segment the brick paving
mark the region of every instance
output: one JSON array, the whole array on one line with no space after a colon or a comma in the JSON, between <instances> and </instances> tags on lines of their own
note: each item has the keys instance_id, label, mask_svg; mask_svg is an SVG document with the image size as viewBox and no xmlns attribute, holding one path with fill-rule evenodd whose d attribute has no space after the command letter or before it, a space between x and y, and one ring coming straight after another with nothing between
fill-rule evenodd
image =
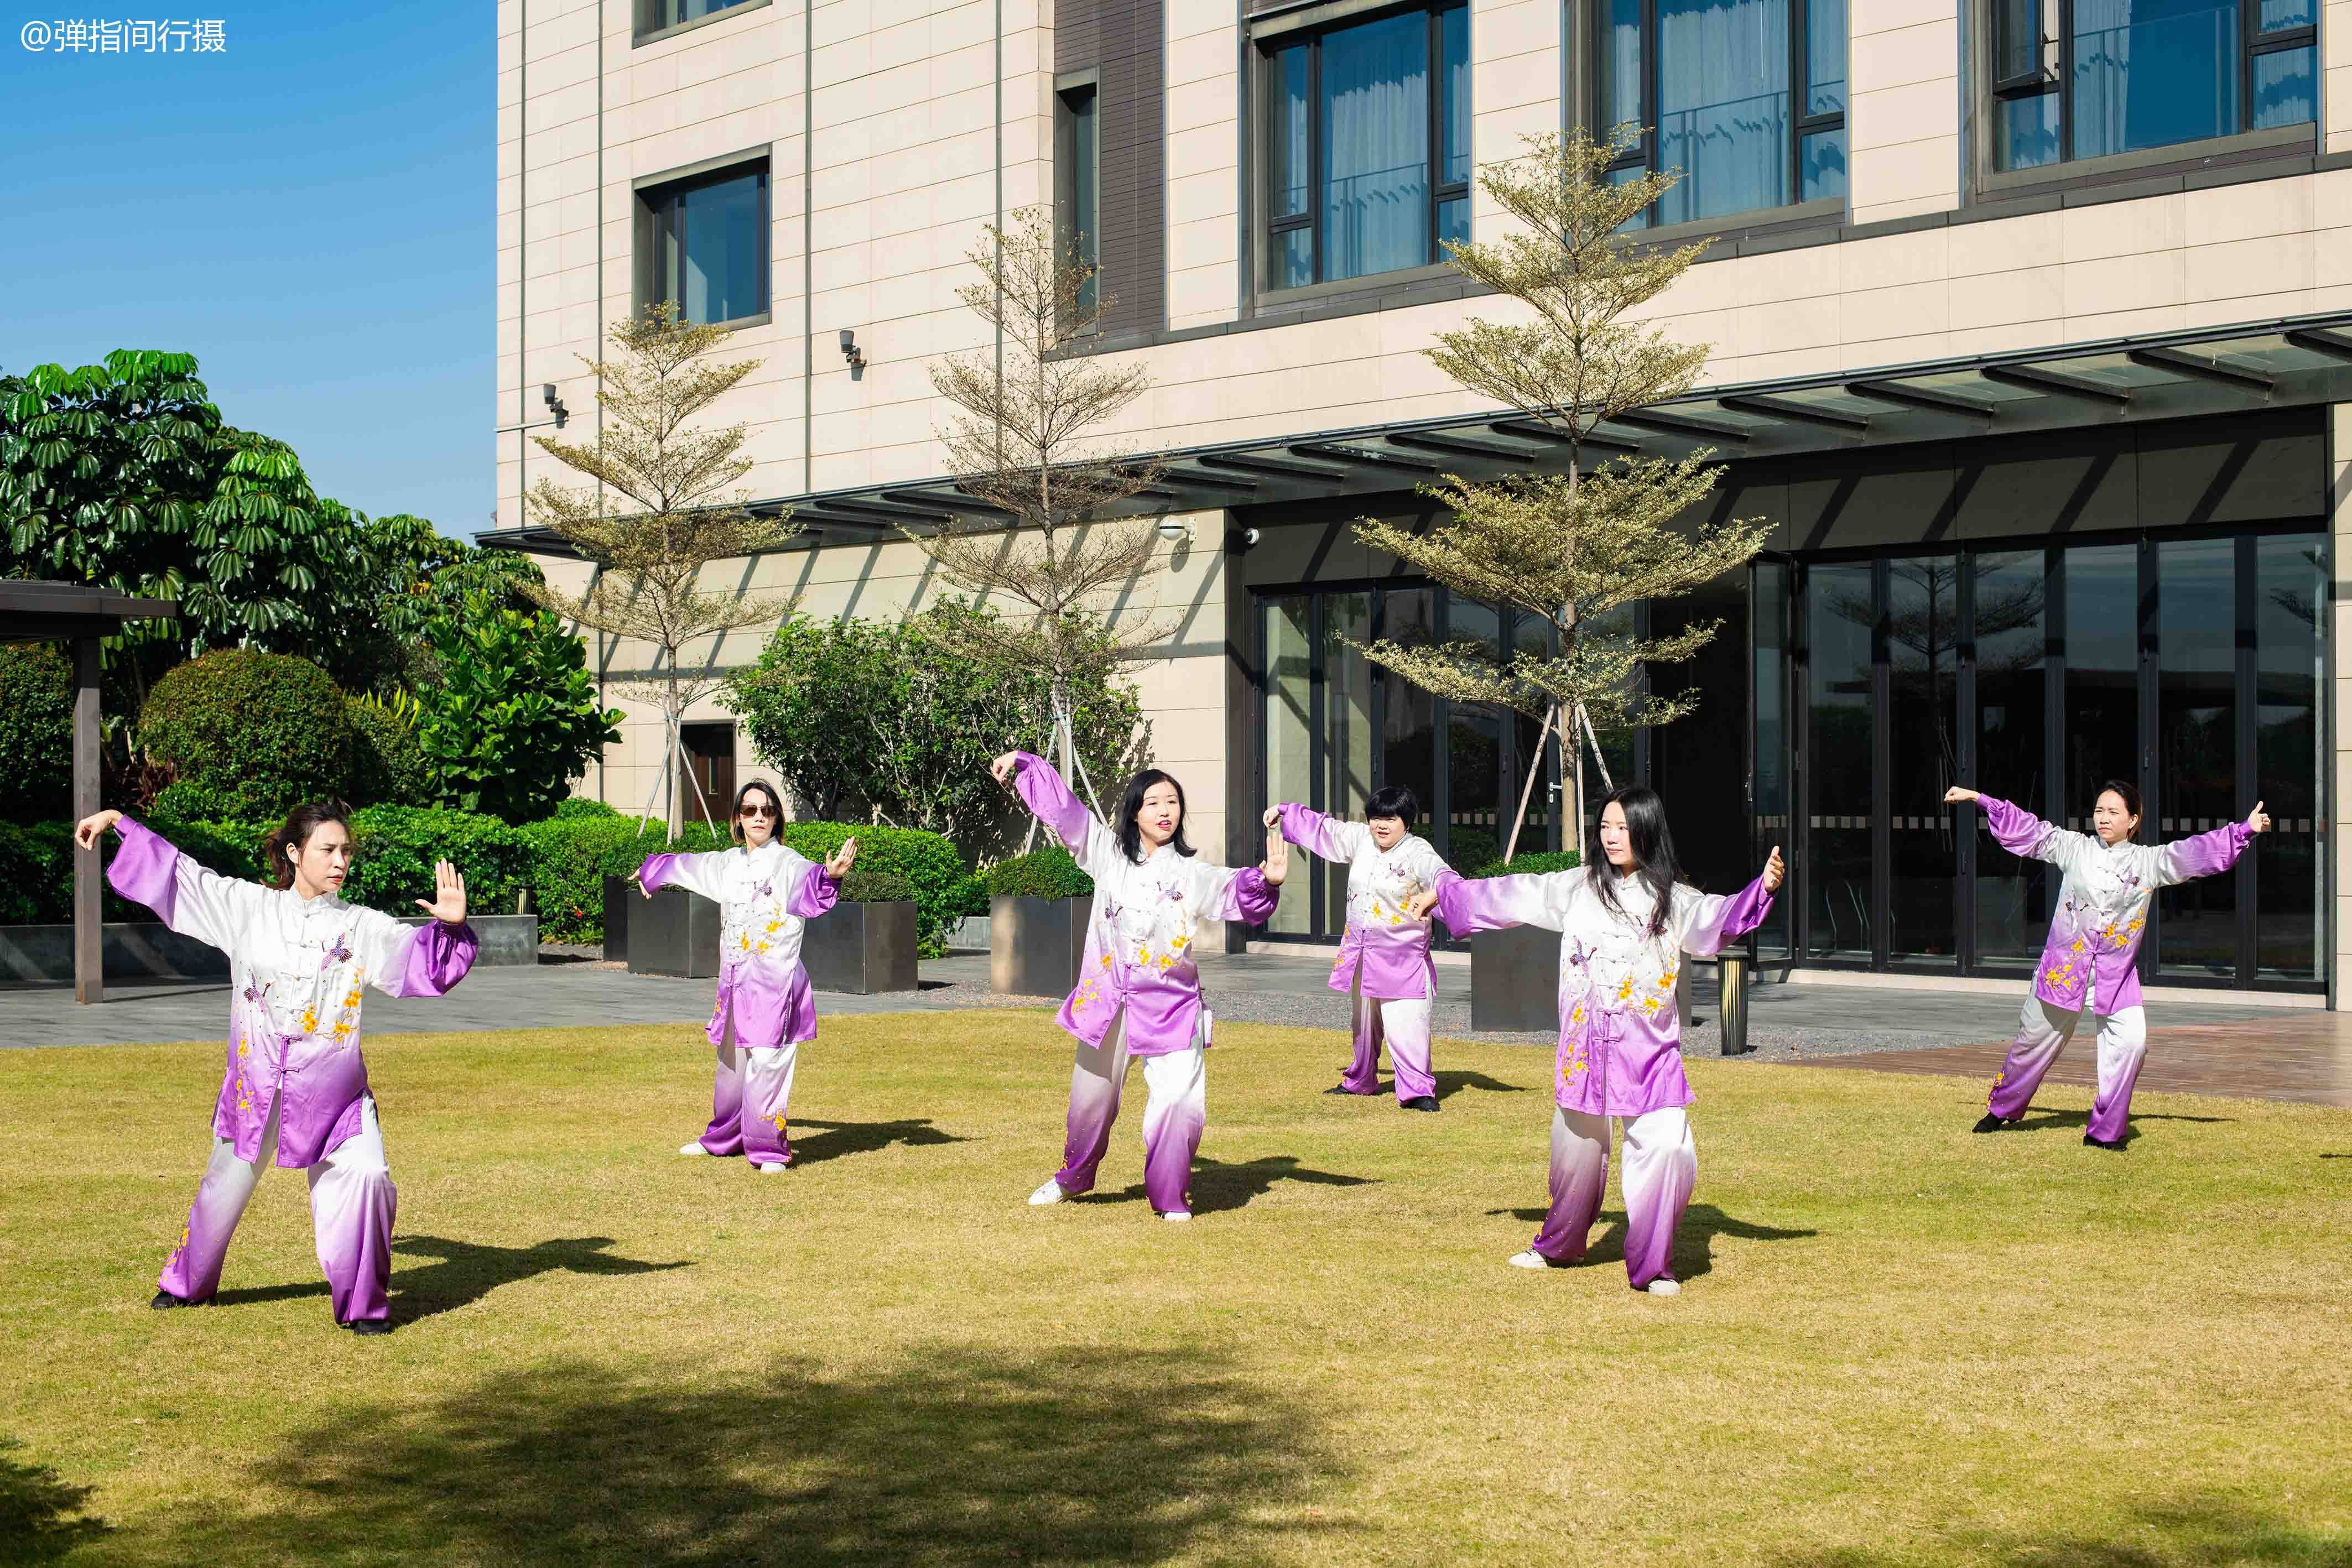
<instances>
[{"instance_id":1,"label":"brick paving","mask_svg":"<svg viewBox=\"0 0 2352 1568\"><path fill-rule=\"evenodd\" d=\"M2259 1019L2153 1028L2149 1032L2148 1052L2137 1082L2137 1089L2352 1107L2352 1015L2284 1010ZM2007 1041L1804 1059L1798 1066L1974 1077L1989 1082L2003 1061ZM2047 1074L2044 1082L2096 1088L2096 1048L2086 1025Z\"/></svg>"}]
</instances>

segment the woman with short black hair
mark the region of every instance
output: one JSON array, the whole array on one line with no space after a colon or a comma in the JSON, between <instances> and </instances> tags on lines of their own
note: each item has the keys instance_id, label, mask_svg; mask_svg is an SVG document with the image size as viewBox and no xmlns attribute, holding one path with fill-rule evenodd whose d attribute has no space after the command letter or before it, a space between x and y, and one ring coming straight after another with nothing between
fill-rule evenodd
<instances>
[{"instance_id":1,"label":"woman with short black hair","mask_svg":"<svg viewBox=\"0 0 2352 1568\"><path fill-rule=\"evenodd\" d=\"M1351 998L1353 1057L1333 1093L1368 1096L1377 1092L1378 1061L1384 1039L1393 1060L1393 1092L1401 1109L1434 1113L1440 1109L1431 1063L1431 1026L1435 984L1429 921L1408 915L1406 904L1416 894L1433 886L1445 863L1430 841L1411 832L1419 805L1410 789L1388 785L1370 795L1362 823L1335 819L1294 801L1275 805L1265 813L1264 824L1318 858L1348 866L1345 926L1328 987Z\"/></svg>"},{"instance_id":2,"label":"woman with short black hair","mask_svg":"<svg viewBox=\"0 0 2352 1568\"><path fill-rule=\"evenodd\" d=\"M1680 1060L1680 1017L1675 991L1684 956L1711 956L1763 923L1786 871L1778 845L1757 879L1735 896L1708 896L1682 882L1662 803L1654 789L1631 785L1604 799L1580 870L1469 881L1448 870L1439 873L1437 890L1415 899L1416 914L1434 905L1455 934L1528 924L1560 932L1559 1032L1556 1060L1549 1211L1533 1245L1508 1260L1528 1270L1566 1266L1583 1258L1606 1185L1611 1117L1623 1121L1626 1271L1633 1289L1664 1296L1680 1291L1671 1264L1675 1231L1693 1193L1697 1162L1685 1109L1693 1098Z\"/></svg>"},{"instance_id":3,"label":"woman with short black hair","mask_svg":"<svg viewBox=\"0 0 2352 1568\"><path fill-rule=\"evenodd\" d=\"M2140 793L2126 780L2108 780L2094 802L2092 835L2062 829L2010 802L1956 785L1946 792L1946 804L1976 802L1996 841L2012 853L2058 865L2062 874L2058 904L2014 1041L1990 1089L1988 1111L1973 1130L1990 1133L2022 1118L2041 1081L2069 1042L2085 1010L2097 1016L2098 1088L2083 1142L2089 1146L2118 1152L2126 1145L2130 1099L2147 1049L2147 1029L2136 960L2155 890L2231 868L2253 835L2268 831L2270 820L2258 800L2245 820L2157 848L2134 841L2140 823Z\"/></svg>"},{"instance_id":4,"label":"woman with short black hair","mask_svg":"<svg viewBox=\"0 0 2352 1568\"><path fill-rule=\"evenodd\" d=\"M1060 839L1096 885L1079 978L1055 1019L1076 1041L1063 1166L1029 1196L1032 1206L1052 1205L1091 1190L1115 1122L1129 1056L1143 1058L1148 1098L1143 1121L1146 1193L1152 1208L1166 1221L1190 1220L1189 1176L1205 1126L1205 1050L1213 1030L1193 956L1198 928L1210 920L1262 924L1275 909L1287 865L1287 846L1278 834L1268 833L1265 861L1256 868L1226 869L1201 862L1184 835L1185 800L1181 784L1159 768L1145 768L1128 780L1113 826L1107 826L1087 810L1051 765L1033 754L1013 750L995 758L991 770Z\"/></svg>"},{"instance_id":5,"label":"woman with short black hair","mask_svg":"<svg viewBox=\"0 0 2352 1568\"><path fill-rule=\"evenodd\" d=\"M308 1172L318 1258L330 1283L333 1318L358 1334L389 1333L389 1247L397 1201L361 1047L363 988L395 996L442 996L466 976L478 952L463 879L447 860L436 863L436 898L415 902L434 918L415 926L341 900L353 850L348 807L331 800L296 807L264 844L271 886L215 874L121 812L102 810L77 824L76 843L92 849L110 827L121 840L106 874L118 894L151 907L168 928L220 949L230 958L231 1009L226 1070L213 1119L214 1148L204 1179L150 1305L162 1310L212 1302L231 1239L264 1169L270 1164Z\"/></svg>"},{"instance_id":6,"label":"woman with short black hair","mask_svg":"<svg viewBox=\"0 0 2352 1568\"><path fill-rule=\"evenodd\" d=\"M805 922L835 907L838 883L857 856L856 839L847 837L826 863L813 862L782 841L783 805L773 786L755 779L739 789L730 820L734 848L706 853L661 853L647 857L634 876L646 897L674 883L720 904L720 969L714 1009L706 1033L716 1052L712 1115L701 1135L678 1148L680 1156L744 1157L761 1174L781 1174L792 1162L788 1113L799 1046L814 1040L816 1019L810 983L800 956Z\"/></svg>"}]
</instances>

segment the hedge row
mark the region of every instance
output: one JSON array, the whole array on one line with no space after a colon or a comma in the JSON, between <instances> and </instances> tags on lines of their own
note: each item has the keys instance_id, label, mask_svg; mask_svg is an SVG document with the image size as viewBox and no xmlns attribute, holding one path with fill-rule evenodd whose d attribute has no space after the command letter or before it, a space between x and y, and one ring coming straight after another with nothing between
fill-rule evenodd
<instances>
[{"instance_id":1,"label":"hedge row","mask_svg":"<svg viewBox=\"0 0 2352 1568\"><path fill-rule=\"evenodd\" d=\"M435 809L377 805L353 813L356 854L343 894L350 902L399 915L415 915L415 898L431 897L436 861L449 859L467 881L470 906L480 914L513 914L522 890L530 889L547 941L601 942L604 876L628 874L655 852L701 852L726 846L707 825L692 824L675 841L594 802L573 802L547 821L516 828L490 816ZM850 895L868 899L909 895L918 906L919 936L927 956L944 951L947 934L978 902L978 881L964 870L953 844L937 834L893 828L808 822L786 824L785 842L811 859L827 860L853 832L861 848ZM62 821L24 825L0 823L0 925L60 924L71 921L71 825ZM262 842L275 824L152 818L146 824L200 863L241 879L262 876ZM105 919L121 921L152 918L145 910L124 903L108 891Z\"/></svg>"}]
</instances>

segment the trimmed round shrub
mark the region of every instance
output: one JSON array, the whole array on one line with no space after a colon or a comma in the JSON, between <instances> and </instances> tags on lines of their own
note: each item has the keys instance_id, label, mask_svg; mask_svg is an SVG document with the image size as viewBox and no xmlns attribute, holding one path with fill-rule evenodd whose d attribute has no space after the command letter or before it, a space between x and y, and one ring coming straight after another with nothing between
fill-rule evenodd
<instances>
[{"instance_id":1,"label":"trimmed round shrub","mask_svg":"<svg viewBox=\"0 0 2352 1568\"><path fill-rule=\"evenodd\" d=\"M354 806L386 805L418 806L432 802L431 777L412 726L390 708L357 696L345 696L345 712L352 729L352 767L346 800Z\"/></svg>"},{"instance_id":2,"label":"trimmed round shrub","mask_svg":"<svg viewBox=\"0 0 2352 1568\"><path fill-rule=\"evenodd\" d=\"M559 803L551 815L553 820L562 821L618 820L624 815L606 802L588 798L576 796L568 798Z\"/></svg>"},{"instance_id":3,"label":"trimmed round shrub","mask_svg":"<svg viewBox=\"0 0 2352 1568\"><path fill-rule=\"evenodd\" d=\"M1573 851L1558 852L1523 852L1507 862L1496 859L1464 874L1475 880L1505 875L1540 874L1575 869L1581 863L1580 852Z\"/></svg>"},{"instance_id":4,"label":"trimmed round shrub","mask_svg":"<svg viewBox=\"0 0 2352 1568\"><path fill-rule=\"evenodd\" d=\"M989 868L982 875L990 896L1023 896L1049 899L1066 899L1091 895L1095 888L1091 878L1080 870L1068 850L1048 843L1024 855L1011 857Z\"/></svg>"},{"instance_id":5,"label":"trimmed round shrub","mask_svg":"<svg viewBox=\"0 0 2352 1568\"><path fill-rule=\"evenodd\" d=\"M342 692L320 666L299 658L246 649L219 649L175 667L156 682L141 714L140 741L152 760L171 768L178 779L203 787L241 820L279 817L293 804L338 796L350 780L352 738Z\"/></svg>"},{"instance_id":6,"label":"trimmed round shrub","mask_svg":"<svg viewBox=\"0 0 2352 1568\"><path fill-rule=\"evenodd\" d=\"M853 868L843 879L839 892L840 901L859 904L874 904L898 902L919 902L915 885L902 875L892 872L866 870L862 865Z\"/></svg>"},{"instance_id":7,"label":"trimmed round shrub","mask_svg":"<svg viewBox=\"0 0 2352 1568\"><path fill-rule=\"evenodd\" d=\"M0 646L0 763L5 763L12 784L0 805L0 819L27 823L66 815L70 810L73 679L71 663L54 643Z\"/></svg>"}]
</instances>

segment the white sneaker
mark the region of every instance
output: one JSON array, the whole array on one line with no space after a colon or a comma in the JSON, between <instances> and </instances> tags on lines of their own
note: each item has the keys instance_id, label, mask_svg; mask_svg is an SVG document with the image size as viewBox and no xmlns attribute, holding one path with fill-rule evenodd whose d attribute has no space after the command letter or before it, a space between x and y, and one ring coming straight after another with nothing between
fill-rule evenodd
<instances>
[{"instance_id":1,"label":"white sneaker","mask_svg":"<svg viewBox=\"0 0 2352 1568\"><path fill-rule=\"evenodd\" d=\"M784 1172L788 1168L786 1165L780 1163L756 1163L754 1168L761 1174L776 1174Z\"/></svg>"},{"instance_id":2,"label":"white sneaker","mask_svg":"<svg viewBox=\"0 0 2352 1568\"><path fill-rule=\"evenodd\" d=\"M1167 1211L1160 1214L1160 1218L1166 1222L1187 1222L1193 1217L1190 1211Z\"/></svg>"},{"instance_id":3,"label":"white sneaker","mask_svg":"<svg viewBox=\"0 0 2352 1568\"><path fill-rule=\"evenodd\" d=\"M1065 1202L1067 1195L1055 1178L1048 1178L1043 1185L1029 1196L1027 1202L1029 1206L1041 1207Z\"/></svg>"},{"instance_id":4,"label":"white sneaker","mask_svg":"<svg viewBox=\"0 0 2352 1568\"><path fill-rule=\"evenodd\" d=\"M1681 1288L1676 1281L1665 1278L1653 1280L1644 1289L1646 1293L1664 1296L1679 1295Z\"/></svg>"},{"instance_id":5,"label":"white sneaker","mask_svg":"<svg viewBox=\"0 0 2352 1568\"><path fill-rule=\"evenodd\" d=\"M680 1156L695 1156L709 1157L709 1151L697 1140L681 1145L677 1152Z\"/></svg>"},{"instance_id":6,"label":"white sneaker","mask_svg":"<svg viewBox=\"0 0 2352 1568\"><path fill-rule=\"evenodd\" d=\"M1511 1266L1530 1270L1543 1270L1560 1266L1556 1261L1531 1249L1515 1254L1507 1260Z\"/></svg>"}]
</instances>

